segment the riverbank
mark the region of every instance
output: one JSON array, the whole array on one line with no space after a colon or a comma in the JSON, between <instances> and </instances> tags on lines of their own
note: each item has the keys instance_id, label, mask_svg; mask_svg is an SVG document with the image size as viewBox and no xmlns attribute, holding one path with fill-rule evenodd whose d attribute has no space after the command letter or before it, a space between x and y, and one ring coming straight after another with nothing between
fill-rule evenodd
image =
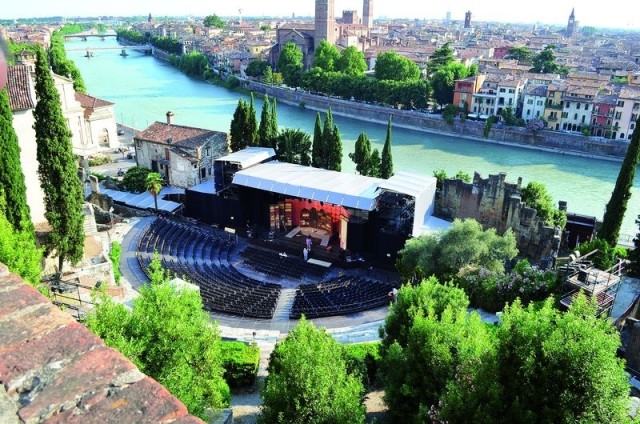
<instances>
[{"instance_id":1,"label":"riverbank","mask_svg":"<svg viewBox=\"0 0 640 424\"><path fill-rule=\"evenodd\" d=\"M390 116L394 126L420 132L459 137L484 143L509 146L566 155L617 162L622 162L629 143L610 140L596 140L580 135L550 131L539 131L535 134L521 127L508 127L497 124L492 127L488 137L484 137L484 122L456 119L452 125L447 124L441 115L397 109L317 95L282 87L271 86L247 80L246 87L252 91L273 97L286 104L325 113L330 107L333 114L357 120L386 125Z\"/></svg>"}]
</instances>

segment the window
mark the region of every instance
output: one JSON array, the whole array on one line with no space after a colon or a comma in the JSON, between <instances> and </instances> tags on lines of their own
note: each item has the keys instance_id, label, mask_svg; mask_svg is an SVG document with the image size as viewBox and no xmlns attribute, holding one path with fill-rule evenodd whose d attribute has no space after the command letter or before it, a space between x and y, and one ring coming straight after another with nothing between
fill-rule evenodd
<instances>
[{"instance_id":1,"label":"window","mask_svg":"<svg viewBox=\"0 0 640 424\"><path fill-rule=\"evenodd\" d=\"M617 103L617 106L620 107L624 107L624 101L620 101L620 99Z\"/></svg>"},{"instance_id":2,"label":"window","mask_svg":"<svg viewBox=\"0 0 640 424\"><path fill-rule=\"evenodd\" d=\"M587 116L583 115L582 116L581 122L584 124L586 119L586 117Z\"/></svg>"},{"instance_id":3,"label":"window","mask_svg":"<svg viewBox=\"0 0 640 424\"><path fill-rule=\"evenodd\" d=\"M505 90L504 88L500 88L499 90L502 94L503 92L504 94Z\"/></svg>"},{"instance_id":4,"label":"window","mask_svg":"<svg viewBox=\"0 0 640 424\"><path fill-rule=\"evenodd\" d=\"M512 94L516 93L515 92L515 90L513 89L509 89L508 92Z\"/></svg>"},{"instance_id":5,"label":"window","mask_svg":"<svg viewBox=\"0 0 640 424\"><path fill-rule=\"evenodd\" d=\"M534 103L533 99L528 99L527 102L527 104L532 105Z\"/></svg>"},{"instance_id":6,"label":"window","mask_svg":"<svg viewBox=\"0 0 640 424\"><path fill-rule=\"evenodd\" d=\"M568 112L563 112L562 114L562 118L567 118L568 116Z\"/></svg>"},{"instance_id":7,"label":"window","mask_svg":"<svg viewBox=\"0 0 640 424\"><path fill-rule=\"evenodd\" d=\"M565 104L565 108L570 108L570 102L566 102Z\"/></svg>"},{"instance_id":8,"label":"window","mask_svg":"<svg viewBox=\"0 0 640 424\"><path fill-rule=\"evenodd\" d=\"M639 114L635 113L631 115L631 120L635 122L636 120L637 122L638 116L638 115Z\"/></svg>"},{"instance_id":9,"label":"window","mask_svg":"<svg viewBox=\"0 0 640 424\"><path fill-rule=\"evenodd\" d=\"M640 109L640 103L636 103L638 102L634 103L633 108L633 110L637 110Z\"/></svg>"},{"instance_id":10,"label":"window","mask_svg":"<svg viewBox=\"0 0 640 424\"><path fill-rule=\"evenodd\" d=\"M543 105L543 101L542 100L538 100L537 103L538 106L542 106Z\"/></svg>"},{"instance_id":11,"label":"window","mask_svg":"<svg viewBox=\"0 0 640 424\"><path fill-rule=\"evenodd\" d=\"M619 111L615 113L615 119L620 119L621 117L621 112Z\"/></svg>"},{"instance_id":12,"label":"window","mask_svg":"<svg viewBox=\"0 0 640 424\"><path fill-rule=\"evenodd\" d=\"M585 110L588 110L589 109L589 105L587 104L585 104Z\"/></svg>"},{"instance_id":13,"label":"window","mask_svg":"<svg viewBox=\"0 0 640 424\"><path fill-rule=\"evenodd\" d=\"M581 105L580 103L576 103L576 109L579 110Z\"/></svg>"},{"instance_id":14,"label":"window","mask_svg":"<svg viewBox=\"0 0 640 424\"><path fill-rule=\"evenodd\" d=\"M540 112L538 109L536 112L536 118L539 118L540 116Z\"/></svg>"},{"instance_id":15,"label":"window","mask_svg":"<svg viewBox=\"0 0 640 424\"><path fill-rule=\"evenodd\" d=\"M467 98L467 93L461 93L460 95L460 99L462 100L466 100Z\"/></svg>"},{"instance_id":16,"label":"window","mask_svg":"<svg viewBox=\"0 0 640 424\"><path fill-rule=\"evenodd\" d=\"M577 120L578 119L578 115L576 112L574 115L574 120Z\"/></svg>"},{"instance_id":17,"label":"window","mask_svg":"<svg viewBox=\"0 0 640 424\"><path fill-rule=\"evenodd\" d=\"M529 109L527 109L527 116L530 116L531 112L531 110Z\"/></svg>"},{"instance_id":18,"label":"window","mask_svg":"<svg viewBox=\"0 0 640 424\"><path fill-rule=\"evenodd\" d=\"M206 177L206 168L201 168L200 171L200 178L203 179Z\"/></svg>"}]
</instances>

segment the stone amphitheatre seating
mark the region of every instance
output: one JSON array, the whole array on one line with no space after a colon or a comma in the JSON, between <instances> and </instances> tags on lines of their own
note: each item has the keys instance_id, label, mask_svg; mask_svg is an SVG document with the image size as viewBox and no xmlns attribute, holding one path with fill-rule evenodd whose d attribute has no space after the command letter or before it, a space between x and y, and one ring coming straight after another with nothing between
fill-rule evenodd
<instances>
[{"instance_id":1,"label":"stone amphitheatre seating","mask_svg":"<svg viewBox=\"0 0 640 424\"><path fill-rule=\"evenodd\" d=\"M200 226L187 222L161 216L150 225L141 238L138 245L138 260L142 269L146 272L155 251L157 252L164 267L174 275L185 279L199 287L205 310L249 317L269 319L273 316L280 293L280 285L252 279L238 272L228 261L230 253L235 246L235 242L228 239L228 235L208 227Z\"/></svg>"},{"instance_id":2,"label":"stone amphitheatre seating","mask_svg":"<svg viewBox=\"0 0 640 424\"><path fill-rule=\"evenodd\" d=\"M346 275L318 284L303 284L298 287L290 314L290 319L299 319L303 314L308 318L316 318L337 315L345 315L387 305L390 301L389 294L394 285L357 276Z\"/></svg>"}]
</instances>

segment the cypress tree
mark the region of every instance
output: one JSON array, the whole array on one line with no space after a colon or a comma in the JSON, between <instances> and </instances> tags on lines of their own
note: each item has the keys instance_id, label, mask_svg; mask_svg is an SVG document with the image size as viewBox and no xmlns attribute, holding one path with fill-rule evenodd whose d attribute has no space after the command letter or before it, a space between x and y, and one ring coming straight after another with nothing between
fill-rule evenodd
<instances>
[{"instance_id":1,"label":"cypress tree","mask_svg":"<svg viewBox=\"0 0 640 424\"><path fill-rule=\"evenodd\" d=\"M391 121L391 115L389 118L386 136L385 142L382 153L380 169L380 177L386 179L390 178L393 174L393 161L391 151L391 140L392 136Z\"/></svg>"},{"instance_id":2,"label":"cypress tree","mask_svg":"<svg viewBox=\"0 0 640 424\"><path fill-rule=\"evenodd\" d=\"M259 142L259 147L271 147L270 134L269 134L271 126L271 107L269 101L268 95L265 94L262 108L258 134Z\"/></svg>"},{"instance_id":3,"label":"cypress tree","mask_svg":"<svg viewBox=\"0 0 640 424\"><path fill-rule=\"evenodd\" d=\"M374 149L371 154L369 162L369 172L368 176L375 177L380 177L381 171L380 172L381 165L381 161L380 154L378 149Z\"/></svg>"},{"instance_id":4,"label":"cypress tree","mask_svg":"<svg viewBox=\"0 0 640 424\"><path fill-rule=\"evenodd\" d=\"M332 145L334 141L333 139L334 133L333 128L334 126L331 109L329 108L325 116L325 118L322 133L321 155L320 160L321 166L319 167L326 169L330 169L329 167L330 161L329 163L331 145Z\"/></svg>"},{"instance_id":5,"label":"cypress tree","mask_svg":"<svg viewBox=\"0 0 640 424\"><path fill-rule=\"evenodd\" d=\"M323 141L322 128L322 123L319 111L316 116L314 131L312 146L312 166L317 168L321 168L323 159L322 158L323 147L322 146Z\"/></svg>"},{"instance_id":6,"label":"cypress tree","mask_svg":"<svg viewBox=\"0 0 640 424\"><path fill-rule=\"evenodd\" d=\"M27 231L33 234L33 226L31 222L29 209L26 198L26 188L24 175L21 168L20 149L17 136L13 127L12 122L13 117L6 88L0 91L0 192L4 193L6 204L5 216L15 231Z\"/></svg>"},{"instance_id":7,"label":"cypress tree","mask_svg":"<svg viewBox=\"0 0 640 424\"><path fill-rule=\"evenodd\" d=\"M276 144L279 131L278 123L277 118L277 100L278 99L274 98L271 104L271 111L270 118L271 118L270 122L271 124L269 128L270 147L276 148Z\"/></svg>"},{"instance_id":8,"label":"cypress tree","mask_svg":"<svg viewBox=\"0 0 640 424\"><path fill-rule=\"evenodd\" d=\"M51 227L46 240L46 252L57 254L59 265L57 270L61 273L65 258L74 264L82 259L84 243L83 186L77 175L77 164L72 151L71 135L62 112L60 97L50 72L46 55L42 49L38 49L35 78L35 89L38 99L34 114L34 125L37 147L38 170L46 208L45 216Z\"/></svg>"},{"instance_id":9,"label":"cypress tree","mask_svg":"<svg viewBox=\"0 0 640 424\"><path fill-rule=\"evenodd\" d=\"M627 203L631 195L631 190L634 180L636 168L638 164L640 151L640 119L638 119L633 133L632 138L617 178L615 187L608 203L607 203L602 225L598 233L598 238L604 239L612 246L616 246L618 241L621 226L627 207Z\"/></svg>"},{"instance_id":10,"label":"cypress tree","mask_svg":"<svg viewBox=\"0 0 640 424\"><path fill-rule=\"evenodd\" d=\"M369 170L371 151L371 144L369 139L363 131L356 140L354 152L349 154L349 156L356 165L356 171L361 175L369 175L370 168Z\"/></svg>"},{"instance_id":11,"label":"cypress tree","mask_svg":"<svg viewBox=\"0 0 640 424\"><path fill-rule=\"evenodd\" d=\"M250 96L250 101L247 115L245 128L246 130L246 135L245 137L247 146L254 146L258 145L258 126L254 101L253 92Z\"/></svg>"},{"instance_id":12,"label":"cypress tree","mask_svg":"<svg viewBox=\"0 0 640 424\"><path fill-rule=\"evenodd\" d=\"M327 147L327 170L341 171L342 155L343 157L342 150L341 136L338 127L334 124L332 132L331 143Z\"/></svg>"},{"instance_id":13,"label":"cypress tree","mask_svg":"<svg viewBox=\"0 0 640 424\"><path fill-rule=\"evenodd\" d=\"M230 129L230 151L235 152L241 150L247 147L245 136L245 127L248 111L248 107L246 103L243 99L240 99L232 119Z\"/></svg>"}]
</instances>

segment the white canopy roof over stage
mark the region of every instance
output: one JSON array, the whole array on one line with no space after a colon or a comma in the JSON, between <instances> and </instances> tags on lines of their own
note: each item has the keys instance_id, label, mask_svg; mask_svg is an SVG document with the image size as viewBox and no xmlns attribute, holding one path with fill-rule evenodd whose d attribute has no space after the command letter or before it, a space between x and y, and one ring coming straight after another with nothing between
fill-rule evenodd
<instances>
[{"instance_id":1,"label":"white canopy roof over stage","mask_svg":"<svg viewBox=\"0 0 640 424\"><path fill-rule=\"evenodd\" d=\"M259 189L305 199L315 200L357 209L370 211L374 209L376 205L377 189L384 180L380 179L299 165L274 161L256 165L236 172L233 178L233 184Z\"/></svg>"},{"instance_id":2,"label":"white canopy roof over stage","mask_svg":"<svg viewBox=\"0 0 640 424\"><path fill-rule=\"evenodd\" d=\"M249 147L216 159L216 161L236 163L240 165L242 169L244 169L262 162L275 156L275 152L273 148L255 147Z\"/></svg>"}]
</instances>

